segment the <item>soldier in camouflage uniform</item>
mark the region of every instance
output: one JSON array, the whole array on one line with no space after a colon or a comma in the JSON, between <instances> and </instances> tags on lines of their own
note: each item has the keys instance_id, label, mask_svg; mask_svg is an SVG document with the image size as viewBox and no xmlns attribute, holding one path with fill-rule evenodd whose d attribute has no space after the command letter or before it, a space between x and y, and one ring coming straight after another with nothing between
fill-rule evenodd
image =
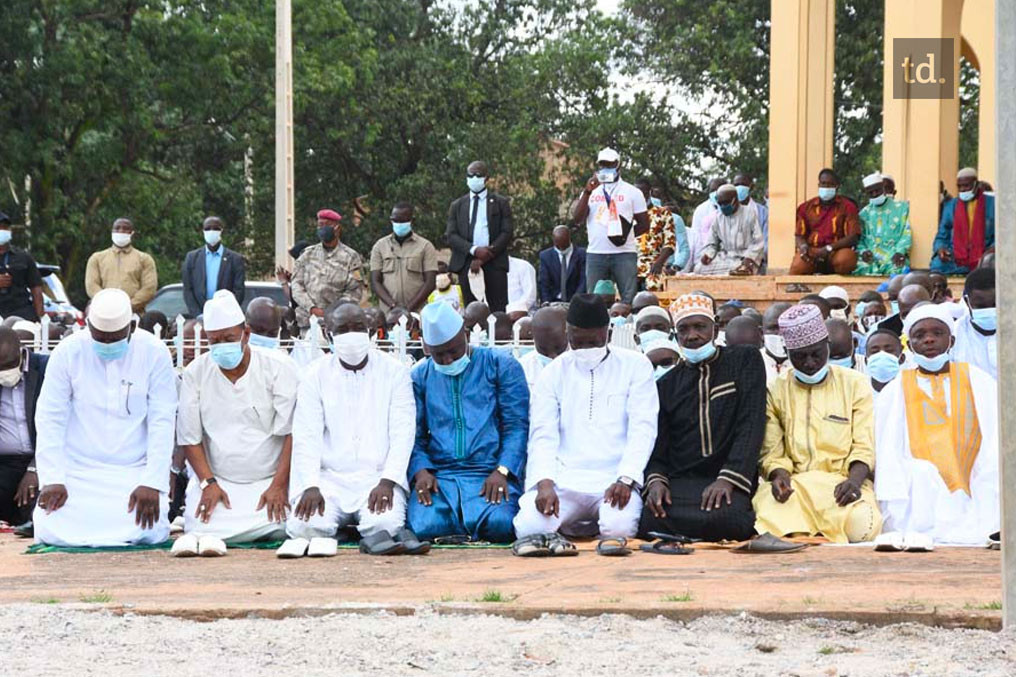
<instances>
[{"instance_id":1,"label":"soldier in camouflage uniform","mask_svg":"<svg viewBox=\"0 0 1016 677\"><path fill-rule=\"evenodd\" d=\"M339 298L347 297L357 303L361 302L364 286L362 278L362 259L356 251L340 242L341 232L341 215L332 210L326 209L317 213L319 243L308 247L296 262L291 280L291 294L298 306L296 312L299 325L302 329L308 328L310 315L323 316L325 309Z\"/></svg>"}]
</instances>

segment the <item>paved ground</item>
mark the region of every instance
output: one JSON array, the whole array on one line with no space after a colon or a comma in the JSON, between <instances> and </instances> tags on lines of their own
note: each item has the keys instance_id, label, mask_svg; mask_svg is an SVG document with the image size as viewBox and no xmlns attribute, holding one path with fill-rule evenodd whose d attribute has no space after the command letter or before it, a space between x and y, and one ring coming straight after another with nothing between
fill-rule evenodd
<instances>
[{"instance_id":1,"label":"paved ground","mask_svg":"<svg viewBox=\"0 0 1016 677\"><path fill-rule=\"evenodd\" d=\"M571 559L524 560L504 550L437 550L424 557L373 558L348 550L331 559L279 561L268 551L233 551L222 559L173 559L165 552L22 555L26 541L0 534L0 603L102 605L116 612L175 615L199 620L261 616L318 615L339 609L366 610L386 609L404 615L427 609L440 613L492 612L520 619L536 618L544 612L589 615L618 612L641 618L664 616L685 621L705 614L749 612L772 620L813 616L880 624L911 621L946 627L999 628L1000 553L978 549L943 548L928 554L875 553L865 548L820 546L789 555L742 555L720 550L700 550L689 556L665 556L637 553L625 558L604 558L587 550Z\"/></svg>"}]
</instances>

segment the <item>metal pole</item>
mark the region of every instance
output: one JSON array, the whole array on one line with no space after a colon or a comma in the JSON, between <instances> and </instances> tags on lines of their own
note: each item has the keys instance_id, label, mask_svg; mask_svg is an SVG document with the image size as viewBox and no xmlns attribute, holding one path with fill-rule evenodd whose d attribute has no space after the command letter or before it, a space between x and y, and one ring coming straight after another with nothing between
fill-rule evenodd
<instances>
[{"instance_id":1,"label":"metal pole","mask_svg":"<svg viewBox=\"0 0 1016 677\"><path fill-rule=\"evenodd\" d=\"M1016 390L1016 314L1016 145L1013 141L1016 137L1016 2L1000 1L996 3L995 39L997 76L996 97L997 141L996 148L996 275L997 305L999 313L998 346L999 355L998 386L1000 404ZM1002 542L1003 622L1006 629L1016 628L1016 418L1003 404L999 412L999 442L1002 525Z\"/></svg>"},{"instance_id":2,"label":"metal pole","mask_svg":"<svg viewBox=\"0 0 1016 677\"><path fill-rule=\"evenodd\" d=\"M294 235L294 184L292 56L291 0L276 0L276 90L275 185L275 265L289 267L288 250L292 247Z\"/></svg>"}]
</instances>

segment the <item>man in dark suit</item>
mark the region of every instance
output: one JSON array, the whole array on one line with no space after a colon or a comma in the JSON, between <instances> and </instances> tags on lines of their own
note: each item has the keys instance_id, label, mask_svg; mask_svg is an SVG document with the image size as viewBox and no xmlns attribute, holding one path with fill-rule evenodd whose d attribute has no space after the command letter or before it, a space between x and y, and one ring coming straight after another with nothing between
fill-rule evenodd
<instances>
[{"instance_id":1,"label":"man in dark suit","mask_svg":"<svg viewBox=\"0 0 1016 677\"><path fill-rule=\"evenodd\" d=\"M24 524L30 520L38 494L38 479L34 462L36 438L35 416L36 404L45 374L48 356L35 354L21 347L18 333L3 326L0 330L0 520L16 526Z\"/></svg>"},{"instance_id":2,"label":"man in dark suit","mask_svg":"<svg viewBox=\"0 0 1016 677\"><path fill-rule=\"evenodd\" d=\"M585 262L586 258L586 248L572 246L569 227L564 225L559 225L553 230L552 237L554 246L541 251L539 255L539 294L541 303L559 301L568 302L575 293L584 293L586 288Z\"/></svg>"},{"instance_id":3,"label":"man in dark suit","mask_svg":"<svg viewBox=\"0 0 1016 677\"><path fill-rule=\"evenodd\" d=\"M245 266L243 257L238 253L224 247L221 243L221 236L224 229L224 223L219 217L211 216L204 220L202 228L206 246L189 252L186 256L182 266L181 276L185 300L190 318L201 315L205 301L211 298L217 290L228 289L233 293L238 302L242 304L245 294Z\"/></svg>"},{"instance_id":4,"label":"man in dark suit","mask_svg":"<svg viewBox=\"0 0 1016 677\"><path fill-rule=\"evenodd\" d=\"M468 277L470 271L483 274L486 303L492 312L504 312L508 298L508 248L513 236L512 216L508 198L488 191L486 187L488 172L486 164L475 160L467 168L467 183L469 193L453 201L449 210L446 232L446 239L452 250L449 270L458 274L466 305L476 299L471 290Z\"/></svg>"}]
</instances>

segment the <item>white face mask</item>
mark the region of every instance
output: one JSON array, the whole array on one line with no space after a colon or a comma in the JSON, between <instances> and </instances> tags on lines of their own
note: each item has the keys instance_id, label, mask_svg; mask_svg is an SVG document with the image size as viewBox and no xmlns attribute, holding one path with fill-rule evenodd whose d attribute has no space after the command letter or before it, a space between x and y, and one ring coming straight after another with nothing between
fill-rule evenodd
<instances>
[{"instance_id":1,"label":"white face mask","mask_svg":"<svg viewBox=\"0 0 1016 677\"><path fill-rule=\"evenodd\" d=\"M128 246L131 242L132 235L129 233L112 232L112 241L115 246L122 248Z\"/></svg>"},{"instance_id":2,"label":"white face mask","mask_svg":"<svg viewBox=\"0 0 1016 677\"><path fill-rule=\"evenodd\" d=\"M830 317L834 319L838 319L846 321L848 320L848 316L847 311L844 307L830 310Z\"/></svg>"},{"instance_id":3,"label":"white face mask","mask_svg":"<svg viewBox=\"0 0 1016 677\"><path fill-rule=\"evenodd\" d=\"M605 357L607 352L606 346L600 346L600 347L577 349L570 350L575 356L577 364L581 367L591 370L595 368Z\"/></svg>"},{"instance_id":4,"label":"white face mask","mask_svg":"<svg viewBox=\"0 0 1016 677\"><path fill-rule=\"evenodd\" d=\"M333 339L332 347L334 352L343 363L350 366L356 366L362 363L367 356L371 344L369 334L365 332L348 332L346 333L337 335Z\"/></svg>"},{"instance_id":5,"label":"white face mask","mask_svg":"<svg viewBox=\"0 0 1016 677\"><path fill-rule=\"evenodd\" d=\"M13 388L19 384L22 378L22 373L20 366L13 368L4 370L0 370L0 387L9 388Z\"/></svg>"},{"instance_id":6,"label":"white face mask","mask_svg":"<svg viewBox=\"0 0 1016 677\"><path fill-rule=\"evenodd\" d=\"M778 334L764 334L764 345L767 351L773 356L780 359L786 358L787 355L784 340L782 336Z\"/></svg>"}]
</instances>

